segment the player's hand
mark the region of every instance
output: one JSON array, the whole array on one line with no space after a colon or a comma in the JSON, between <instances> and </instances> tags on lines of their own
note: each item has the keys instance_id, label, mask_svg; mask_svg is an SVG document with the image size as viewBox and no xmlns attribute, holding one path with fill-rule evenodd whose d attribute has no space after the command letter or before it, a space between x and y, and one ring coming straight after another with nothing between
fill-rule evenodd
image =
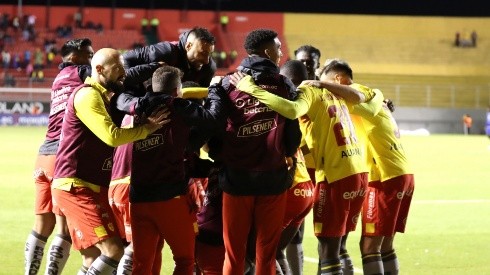
<instances>
[{"instance_id":1,"label":"player's hand","mask_svg":"<svg viewBox=\"0 0 490 275\"><path fill-rule=\"evenodd\" d=\"M229 77L230 83L234 85L235 86L237 86L239 81L245 77L247 75L242 72L238 71L233 74L229 75Z\"/></svg>"},{"instance_id":2,"label":"player's hand","mask_svg":"<svg viewBox=\"0 0 490 275\"><path fill-rule=\"evenodd\" d=\"M202 181L206 179L191 178L189 181L188 186L188 193L187 195L189 207L190 207L191 211L198 213L203 205L205 197L205 193Z\"/></svg>"},{"instance_id":3,"label":"player's hand","mask_svg":"<svg viewBox=\"0 0 490 275\"><path fill-rule=\"evenodd\" d=\"M161 128L166 124L172 121L168 118L170 114L170 110L165 106L162 106L157 108L152 112L150 116L142 120L146 120L146 126L149 130L150 134Z\"/></svg>"}]
</instances>

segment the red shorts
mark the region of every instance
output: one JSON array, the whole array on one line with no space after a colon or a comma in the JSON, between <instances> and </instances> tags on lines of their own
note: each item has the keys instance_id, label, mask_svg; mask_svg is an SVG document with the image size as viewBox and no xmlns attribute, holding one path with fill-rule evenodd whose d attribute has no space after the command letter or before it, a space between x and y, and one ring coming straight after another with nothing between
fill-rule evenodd
<instances>
[{"instance_id":1,"label":"red shorts","mask_svg":"<svg viewBox=\"0 0 490 275\"><path fill-rule=\"evenodd\" d=\"M164 201L152 202L139 202L130 204L133 251L133 274L152 274L152 267L156 258L161 253L161 249L157 244L157 239L162 238L168 244L172 252L175 263L174 274L192 274L194 266L194 261L195 239L197 231L197 227L196 216L192 213L188 204L186 196L181 196Z\"/></svg>"},{"instance_id":2,"label":"red shorts","mask_svg":"<svg viewBox=\"0 0 490 275\"><path fill-rule=\"evenodd\" d=\"M326 182L321 182L316 185L314 201L314 214L313 218L314 224L314 232L317 237L340 237L353 230L354 232L366 192L367 188L367 173L359 173L342 179L329 184Z\"/></svg>"},{"instance_id":3,"label":"red shorts","mask_svg":"<svg viewBox=\"0 0 490 275\"><path fill-rule=\"evenodd\" d=\"M412 174L399 176L382 182L377 181L369 183L368 191L364 202L362 220L363 227L361 232L365 236L392 236L397 232L404 232L414 189L414 178Z\"/></svg>"},{"instance_id":4,"label":"red shorts","mask_svg":"<svg viewBox=\"0 0 490 275\"><path fill-rule=\"evenodd\" d=\"M88 248L104 240L114 237L119 237L118 231L112 211L108 202L108 188L101 187L99 194L86 187L72 187L70 191L66 191L57 189L52 189L52 193L53 197L57 202L61 210L66 216L68 226L72 240L73 248L77 250Z\"/></svg>"},{"instance_id":5,"label":"red shorts","mask_svg":"<svg viewBox=\"0 0 490 275\"><path fill-rule=\"evenodd\" d=\"M35 196L35 207L34 211L36 215L48 213L54 213L58 215L63 215L57 206L57 204L53 205L53 202L51 192L51 183L48 179L52 179L54 172L55 161L56 155L38 155L36 160L35 167L34 176L36 193Z\"/></svg>"},{"instance_id":6,"label":"red shorts","mask_svg":"<svg viewBox=\"0 0 490 275\"><path fill-rule=\"evenodd\" d=\"M294 227L299 228L304 219L308 214L313 206L313 197L315 186L310 180L306 182L300 183L291 188L287 192L287 202L285 216L283 225L283 229L290 225Z\"/></svg>"},{"instance_id":7,"label":"red shorts","mask_svg":"<svg viewBox=\"0 0 490 275\"><path fill-rule=\"evenodd\" d=\"M208 275L219 275L223 274L223 266L225 253L225 249L223 245L214 246L196 240L195 254L198 267L203 274Z\"/></svg>"},{"instance_id":8,"label":"red shorts","mask_svg":"<svg viewBox=\"0 0 490 275\"><path fill-rule=\"evenodd\" d=\"M126 240L128 242L132 242L131 225L130 209L129 196L129 191L130 187L129 183L121 183L117 184L111 185L110 184L108 194L109 204L111 207L116 223L121 238Z\"/></svg>"}]
</instances>

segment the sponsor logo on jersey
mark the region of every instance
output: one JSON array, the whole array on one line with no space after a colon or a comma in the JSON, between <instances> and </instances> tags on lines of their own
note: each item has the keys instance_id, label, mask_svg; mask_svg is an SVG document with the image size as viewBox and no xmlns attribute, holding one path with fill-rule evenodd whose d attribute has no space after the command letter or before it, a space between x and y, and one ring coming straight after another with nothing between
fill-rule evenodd
<instances>
[{"instance_id":1,"label":"sponsor logo on jersey","mask_svg":"<svg viewBox=\"0 0 490 275\"><path fill-rule=\"evenodd\" d=\"M150 136L143 140L138 141L134 142L134 150L139 151L146 151L156 147L160 145L163 145L164 141L164 137L163 134L154 134Z\"/></svg>"},{"instance_id":2,"label":"sponsor logo on jersey","mask_svg":"<svg viewBox=\"0 0 490 275\"><path fill-rule=\"evenodd\" d=\"M243 125L239 128L237 136L239 137L258 136L268 132L278 127L277 126L276 122L273 117L269 119L259 120Z\"/></svg>"}]
</instances>

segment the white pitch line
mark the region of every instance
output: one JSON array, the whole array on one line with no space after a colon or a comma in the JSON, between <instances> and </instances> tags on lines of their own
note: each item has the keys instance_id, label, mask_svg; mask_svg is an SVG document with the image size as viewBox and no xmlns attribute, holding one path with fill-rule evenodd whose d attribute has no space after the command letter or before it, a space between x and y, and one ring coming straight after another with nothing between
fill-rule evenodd
<instances>
[{"instance_id":1,"label":"white pitch line","mask_svg":"<svg viewBox=\"0 0 490 275\"><path fill-rule=\"evenodd\" d=\"M313 263L318 264L318 258L304 257L304 261ZM354 273L357 274L363 274L363 270L358 268L354 267Z\"/></svg>"},{"instance_id":2,"label":"white pitch line","mask_svg":"<svg viewBox=\"0 0 490 275\"><path fill-rule=\"evenodd\" d=\"M413 203L416 204L462 204L481 203L490 203L490 200L486 199L477 199L475 200L414 200Z\"/></svg>"}]
</instances>

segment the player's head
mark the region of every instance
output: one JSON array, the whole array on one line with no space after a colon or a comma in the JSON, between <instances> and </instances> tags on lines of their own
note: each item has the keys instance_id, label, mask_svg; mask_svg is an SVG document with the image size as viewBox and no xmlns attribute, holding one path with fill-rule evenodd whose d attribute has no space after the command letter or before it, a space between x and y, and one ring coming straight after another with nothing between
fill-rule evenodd
<instances>
[{"instance_id":1,"label":"player's head","mask_svg":"<svg viewBox=\"0 0 490 275\"><path fill-rule=\"evenodd\" d=\"M301 61L306 67L308 71L308 78L309 80L313 80L316 78L315 75L316 70L320 67L320 59L321 55L320 50L310 45L303 45L294 51L295 59Z\"/></svg>"},{"instance_id":2,"label":"player's head","mask_svg":"<svg viewBox=\"0 0 490 275\"><path fill-rule=\"evenodd\" d=\"M171 95L177 97L182 97L182 87L181 80L183 73L176 67L166 65L159 68L153 73L152 80L152 87L154 92L159 93L163 93Z\"/></svg>"},{"instance_id":3,"label":"player's head","mask_svg":"<svg viewBox=\"0 0 490 275\"><path fill-rule=\"evenodd\" d=\"M269 59L278 65L283 54L281 50L281 43L276 32L272 30L266 29L257 29L250 32L245 39L244 46L246 52L250 55L257 55Z\"/></svg>"},{"instance_id":4,"label":"player's head","mask_svg":"<svg viewBox=\"0 0 490 275\"><path fill-rule=\"evenodd\" d=\"M93 57L91 62L92 72L92 76L96 81L107 89L113 92L118 93L124 91L124 85L123 85L126 75L123 65L122 57L118 51L114 49L110 48L102 48L95 53Z\"/></svg>"},{"instance_id":5,"label":"player's head","mask_svg":"<svg viewBox=\"0 0 490 275\"><path fill-rule=\"evenodd\" d=\"M280 74L281 74L289 78L293 83L296 87L300 85L302 81L307 80L308 78L308 74L306 66L300 61L298 60L288 60L280 69Z\"/></svg>"},{"instance_id":6,"label":"player's head","mask_svg":"<svg viewBox=\"0 0 490 275\"><path fill-rule=\"evenodd\" d=\"M203 65L208 64L210 61L211 55L214 50L215 38L206 28L195 27L189 31L189 34L185 43L185 48L189 64L196 69L199 70L201 69Z\"/></svg>"},{"instance_id":7,"label":"player's head","mask_svg":"<svg viewBox=\"0 0 490 275\"><path fill-rule=\"evenodd\" d=\"M353 73L351 68L348 63L340 59L330 59L326 60L325 64L320 73L320 80L330 82L347 85L352 84L353 80Z\"/></svg>"},{"instance_id":8,"label":"player's head","mask_svg":"<svg viewBox=\"0 0 490 275\"><path fill-rule=\"evenodd\" d=\"M77 65L90 65L94 52L91 40L87 38L83 38L79 39L74 39L66 41L61 48L60 52L62 57L63 62L69 62L73 63Z\"/></svg>"}]
</instances>

